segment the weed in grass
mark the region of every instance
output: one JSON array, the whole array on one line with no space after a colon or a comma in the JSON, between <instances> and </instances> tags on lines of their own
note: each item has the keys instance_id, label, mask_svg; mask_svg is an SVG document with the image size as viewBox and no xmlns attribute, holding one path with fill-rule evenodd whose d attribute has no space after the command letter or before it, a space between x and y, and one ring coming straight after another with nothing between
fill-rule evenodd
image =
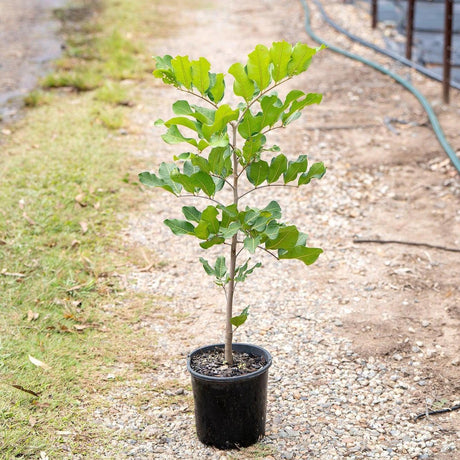
<instances>
[{"instance_id":1,"label":"weed in grass","mask_svg":"<svg viewBox=\"0 0 460 460\"><path fill-rule=\"evenodd\" d=\"M47 104L49 100L49 95L39 90L34 90L25 96L23 100L26 107L36 107L42 105Z\"/></svg>"},{"instance_id":2,"label":"weed in grass","mask_svg":"<svg viewBox=\"0 0 460 460\"><path fill-rule=\"evenodd\" d=\"M92 72L87 71L79 72L60 72L49 74L40 81L43 88L55 88L68 87L73 88L78 91L88 91L99 87L103 80L102 76Z\"/></svg>"},{"instance_id":3,"label":"weed in grass","mask_svg":"<svg viewBox=\"0 0 460 460\"><path fill-rule=\"evenodd\" d=\"M117 83L111 81L107 81L101 88L96 91L95 98L99 101L104 102L115 105L123 105L127 106L130 105L127 89Z\"/></svg>"},{"instance_id":4,"label":"weed in grass","mask_svg":"<svg viewBox=\"0 0 460 460\"><path fill-rule=\"evenodd\" d=\"M102 123L102 125L111 130L116 130L122 128L124 124L124 114L122 110L118 109L102 109L97 111L96 119Z\"/></svg>"}]
</instances>

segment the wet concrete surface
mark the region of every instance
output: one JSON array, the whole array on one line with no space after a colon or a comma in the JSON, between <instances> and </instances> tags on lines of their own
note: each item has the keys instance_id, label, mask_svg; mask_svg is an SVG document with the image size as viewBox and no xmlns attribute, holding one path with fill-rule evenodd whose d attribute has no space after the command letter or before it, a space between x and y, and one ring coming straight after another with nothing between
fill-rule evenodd
<instances>
[{"instance_id":1,"label":"wet concrete surface","mask_svg":"<svg viewBox=\"0 0 460 460\"><path fill-rule=\"evenodd\" d=\"M50 63L60 55L62 41L59 37L60 22L53 16L53 10L67 4L66 0L0 0L0 119L7 120L15 116L21 104L22 98L37 85L38 79L50 70Z\"/></svg>"}]
</instances>

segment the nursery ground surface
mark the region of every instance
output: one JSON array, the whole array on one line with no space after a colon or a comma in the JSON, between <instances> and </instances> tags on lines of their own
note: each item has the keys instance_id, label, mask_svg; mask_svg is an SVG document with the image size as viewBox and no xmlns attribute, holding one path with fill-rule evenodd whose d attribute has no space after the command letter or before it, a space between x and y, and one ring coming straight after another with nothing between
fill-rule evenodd
<instances>
[{"instance_id":1,"label":"nursery ground surface","mask_svg":"<svg viewBox=\"0 0 460 460\"><path fill-rule=\"evenodd\" d=\"M325 178L303 189L267 191L258 195L256 205L264 206L273 198L279 199L287 219L309 234L311 245L325 249L317 263L307 268L293 261L279 262L261 253L263 266L236 294L237 309L251 304L249 321L237 331L236 340L264 346L274 357L270 373L266 438L251 448L223 453L200 444L194 435L192 389L184 366L188 350L223 340L224 298L203 271L198 259L202 253L194 240L174 237L161 222L168 217L179 217L182 203L167 193L141 189L136 182L136 174L171 159L171 148L163 143L153 121L171 115L170 105L181 96L139 69L134 75L117 75L119 90L127 91L112 110L122 110L123 122L114 121L111 106L101 106L101 88L84 93L55 90L47 104L27 112L18 124L3 127L1 143L10 154L0 160L12 175L22 156L53 147L25 137L30 125L51 117L91 114L95 135L86 127L85 147L99 159L118 151L116 167L108 165L92 185L84 181L52 208L58 217L70 200L76 219L64 245L60 242L62 226L54 225L52 238L38 240L39 252L11 267L0 267L0 276L20 281L35 269L41 254L57 247L66 257L74 251L81 270L76 280L64 279L70 268L59 271L62 298L40 298L40 287L33 288L38 302L17 308L15 322L2 324L2 335L12 334L20 347L14 360L29 355L53 367L34 366L44 374L30 381L46 395L36 398L13 387L8 395L13 407L2 406L2 423L9 424L19 410L26 430L13 455L45 458L232 459L270 458L275 459L460 459L460 410L414 419L417 414L457 406L460 399L460 262L460 179L441 149L418 102L392 80L356 62L326 50L319 54L306 75L293 82L292 88L324 93L323 103L308 110L296 123L271 138L287 156L307 153L312 161L322 161L329 167ZM209 58L215 71L226 71L235 60L243 61L256 44L282 40L311 42L303 30L304 12L298 0L172 2L160 0L153 2L132 1L125 25L142 10L141 26L122 30L122 39L136 41L135 55L144 63L147 56L167 54ZM442 105L440 85L398 66L342 38L324 24L313 9L312 27L325 39L391 67L407 76L429 99L454 150L460 150L460 94L453 92L450 105ZM381 31L370 31L368 14L340 1L327 2L328 12L341 24L380 44ZM34 195L30 183L23 181L18 186L19 217L40 234L40 217L27 205ZM13 375L29 376L26 363L11 367L12 350L3 353L2 381L24 386ZM43 336L34 336L32 352L19 341L44 320ZM11 252L18 239L0 227L0 245ZM62 355L48 353L48 336L59 337ZM71 381L69 400L53 396L53 384L61 394ZM69 374L72 364L79 370L85 360L88 366L72 380ZM0 211L10 225L13 207ZM56 310L75 316L58 320ZM63 354L79 357L63 365ZM110 256L110 267L105 265L101 252ZM78 183L77 166L69 182ZM80 300L92 314L80 312ZM46 185L55 186L57 172ZM79 333L69 335L62 325ZM66 370L53 375L52 367ZM102 175L108 182L99 187ZM418 245L382 242L399 241ZM11 295L8 304L18 301ZM355 240L381 240L376 243Z\"/></svg>"}]
</instances>

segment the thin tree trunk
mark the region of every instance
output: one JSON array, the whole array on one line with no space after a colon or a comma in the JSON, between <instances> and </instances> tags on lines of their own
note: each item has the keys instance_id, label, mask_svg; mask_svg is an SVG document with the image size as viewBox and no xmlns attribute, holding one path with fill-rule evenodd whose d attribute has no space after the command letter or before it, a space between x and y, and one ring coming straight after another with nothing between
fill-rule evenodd
<instances>
[{"instance_id":1,"label":"thin tree trunk","mask_svg":"<svg viewBox=\"0 0 460 460\"><path fill-rule=\"evenodd\" d=\"M233 326L231 322L233 315L233 302L235 282L234 283L237 252L237 233L232 238L230 254L229 281L227 298L226 315L225 355L225 360L230 367L233 363L232 347L233 331ZM233 142L232 147L233 151L232 155L233 165L233 204L238 204L238 160L235 152L236 146L236 140L237 126L233 124Z\"/></svg>"}]
</instances>

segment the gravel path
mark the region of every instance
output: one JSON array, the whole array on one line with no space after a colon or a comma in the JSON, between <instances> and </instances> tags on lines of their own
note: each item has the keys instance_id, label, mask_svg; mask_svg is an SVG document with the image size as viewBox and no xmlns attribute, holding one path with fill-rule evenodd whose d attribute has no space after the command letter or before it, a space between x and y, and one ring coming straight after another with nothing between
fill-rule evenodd
<instances>
[{"instance_id":1,"label":"gravel path","mask_svg":"<svg viewBox=\"0 0 460 460\"><path fill-rule=\"evenodd\" d=\"M135 268L125 282L132 295L146 298L154 305L135 325L140 340L131 347L145 346L146 368L142 371L128 359L106 377L114 381L111 393L101 398L101 408L91 415L96 422L113 430L113 451L96 452L107 458L166 459L250 459L460 459L460 412L413 421L414 415L429 406L459 404L457 348L450 342L436 341L434 327L458 300L458 255L451 253L427 253L420 249L357 247L350 242L353 235L392 231L397 235L425 236L419 225L432 225L442 244L458 245L460 184L444 161L428 130L422 126L392 138L380 122L382 106L400 116L423 117L409 97L396 94L389 81L377 76L367 80L368 70L324 52L298 86L307 91L327 91L327 100L287 131L287 138L271 138L294 156L307 151L312 161L324 161L329 167L327 178L295 192L280 189L278 197L287 217L310 234L311 244L326 249L317 264L307 268L293 261L279 263L262 254L263 267L237 292L236 305L253 304L249 321L237 334L237 341L255 343L268 349L274 357L269 379L267 436L260 444L242 451L222 452L203 446L195 439L190 381L185 369L185 354L195 347L222 341L225 301L197 260L202 253L193 239L174 237L162 223L163 218L180 215L180 203L169 194L156 191L146 193L146 209L125 217L127 246L150 249L155 265L148 273ZM225 71L234 60L243 60L256 44L279 40L308 41L302 29L303 13L298 1L260 0L253 2L219 0L201 8L182 11L177 20L183 25L178 34L152 43L152 54L184 54L209 57L216 71ZM171 149L160 141L159 130L151 129L154 119L168 117L176 92L150 80L138 89L143 105L134 113L129 134L133 139L133 156L145 159L145 167L153 169L162 161L170 161ZM446 205L434 223L431 210L416 223L410 209L417 207L415 174L426 186L425 195ZM404 146L407 157L414 142L420 143L435 156L421 160L423 167L403 159L395 169L391 157ZM359 130L312 130L312 126L372 124L376 126ZM402 308L415 309L427 307L407 323L397 318ZM355 155L372 150L374 159L389 154L375 166ZM438 290L417 288L417 281L438 279ZM441 302L437 296L442 296L442 313L433 313L430 302ZM257 199L262 206L274 197L261 192ZM442 366L449 367L451 373L435 375ZM453 332L459 324L450 322Z\"/></svg>"}]
</instances>

